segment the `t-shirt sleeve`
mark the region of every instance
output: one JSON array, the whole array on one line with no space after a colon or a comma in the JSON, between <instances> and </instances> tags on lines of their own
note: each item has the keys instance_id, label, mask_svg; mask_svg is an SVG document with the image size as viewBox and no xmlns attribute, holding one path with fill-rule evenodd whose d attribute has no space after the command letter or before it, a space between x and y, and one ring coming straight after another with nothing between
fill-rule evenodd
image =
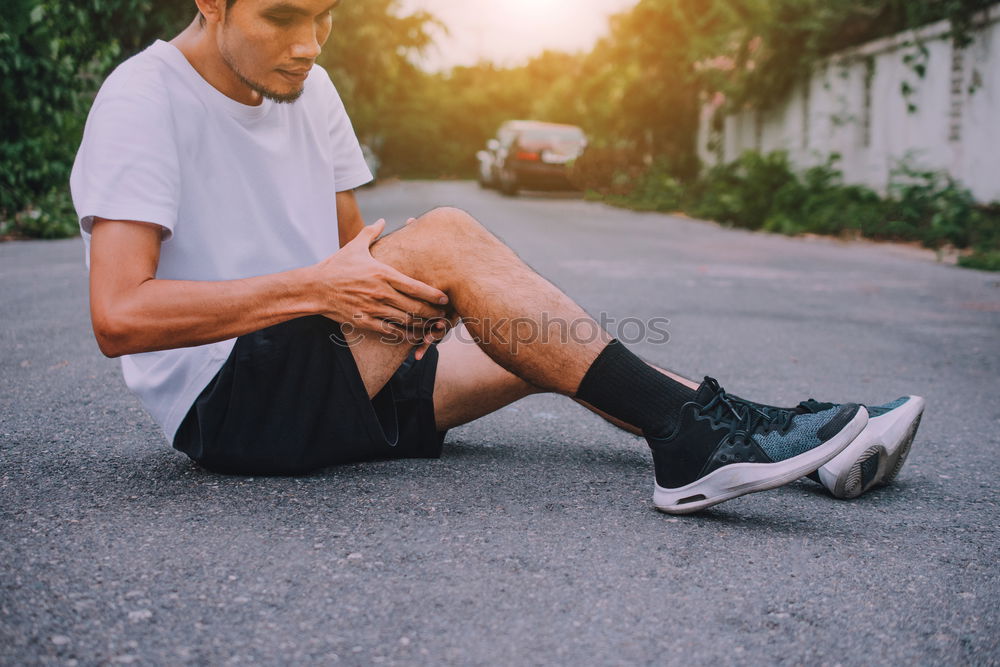
<instances>
[{"instance_id":1,"label":"t-shirt sleeve","mask_svg":"<svg viewBox=\"0 0 1000 667\"><path fill-rule=\"evenodd\" d=\"M372 174L366 163L359 142L340 96L325 70L321 73L326 79L325 83L328 87L329 99L328 106L330 143L334 161L335 181L335 191L341 192L359 187L373 180Z\"/></svg>"},{"instance_id":2,"label":"t-shirt sleeve","mask_svg":"<svg viewBox=\"0 0 1000 667\"><path fill-rule=\"evenodd\" d=\"M71 190L82 233L88 240L95 217L116 220L130 220L156 224L164 229L164 241L171 237L177 221L181 184L180 169L169 101L158 91L154 81L142 77L120 74L108 80L98 95L89 115L71 175Z\"/></svg>"}]
</instances>

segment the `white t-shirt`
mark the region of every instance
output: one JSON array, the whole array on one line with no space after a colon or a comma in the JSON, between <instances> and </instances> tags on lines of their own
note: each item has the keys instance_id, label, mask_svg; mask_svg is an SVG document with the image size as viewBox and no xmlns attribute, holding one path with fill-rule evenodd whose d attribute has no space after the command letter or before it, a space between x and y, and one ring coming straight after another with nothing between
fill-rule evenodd
<instances>
[{"instance_id":1,"label":"white t-shirt","mask_svg":"<svg viewBox=\"0 0 1000 667\"><path fill-rule=\"evenodd\" d=\"M92 107L71 176L71 188L89 263L90 235L94 217L155 223L164 229L157 279L221 281L275 273L314 264L340 249L335 193L358 187L372 178L341 100L325 70L315 65L305 82L303 95L293 104L277 104L265 99L259 106L247 106L229 98L204 80L175 46L160 40L119 66L104 83ZM207 345L123 356L121 360L125 383L136 392L171 441L193 401L224 364L236 340L232 339Z\"/></svg>"}]
</instances>

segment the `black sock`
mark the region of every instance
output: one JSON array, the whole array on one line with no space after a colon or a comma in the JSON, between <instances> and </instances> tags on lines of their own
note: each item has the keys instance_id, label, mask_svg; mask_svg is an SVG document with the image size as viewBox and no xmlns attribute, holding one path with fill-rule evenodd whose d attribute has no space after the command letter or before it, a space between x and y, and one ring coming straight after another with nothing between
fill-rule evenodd
<instances>
[{"instance_id":1,"label":"black sock","mask_svg":"<svg viewBox=\"0 0 1000 667\"><path fill-rule=\"evenodd\" d=\"M685 403L694 399L696 391L674 380L655 369L628 350L615 338L600 354L586 373L575 396L591 405L616 418L641 429L644 434L664 435L675 430L680 407Z\"/></svg>"}]
</instances>

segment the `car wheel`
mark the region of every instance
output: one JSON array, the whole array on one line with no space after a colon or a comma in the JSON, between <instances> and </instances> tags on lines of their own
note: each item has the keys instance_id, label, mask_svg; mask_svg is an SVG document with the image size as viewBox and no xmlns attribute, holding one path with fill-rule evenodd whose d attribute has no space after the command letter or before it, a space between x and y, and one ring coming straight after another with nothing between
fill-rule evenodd
<instances>
[{"instance_id":1,"label":"car wheel","mask_svg":"<svg viewBox=\"0 0 1000 667\"><path fill-rule=\"evenodd\" d=\"M507 170L501 171L500 185L500 189L503 194L509 196L516 196L519 191L519 186L516 175Z\"/></svg>"}]
</instances>

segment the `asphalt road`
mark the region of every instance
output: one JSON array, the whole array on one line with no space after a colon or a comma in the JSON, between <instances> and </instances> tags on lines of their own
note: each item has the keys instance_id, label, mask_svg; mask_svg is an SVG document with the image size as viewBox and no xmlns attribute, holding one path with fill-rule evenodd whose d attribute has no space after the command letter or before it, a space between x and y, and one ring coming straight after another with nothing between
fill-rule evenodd
<instances>
[{"instance_id":1,"label":"asphalt road","mask_svg":"<svg viewBox=\"0 0 1000 667\"><path fill-rule=\"evenodd\" d=\"M360 195L366 216L394 221L444 203L466 208L592 313L611 320L669 318L670 342L637 342L631 347L646 358L697 377L710 373L736 394L785 404L809 397L879 403L910 392L926 396L929 405L909 461L896 485L853 502L834 501L808 482L734 500L694 517L672 518L652 510L652 466L643 440L620 432L562 396L534 396L449 433L443 459L352 465L297 479L223 477L201 471L172 449L121 380L118 362L102 358L89 330L81 241L0 243L0 664L221 664L225 663L460 664L867 664L871 663L996 664L1000 661L997 463L1000 423L1000 276L940 265L918 252L893 247L755 234L662 215L633 213L565 197L527 196L512 201L464 182L384 184ZM618 335L636 337L634 322Z\"/></svg>"}]
</instances>

